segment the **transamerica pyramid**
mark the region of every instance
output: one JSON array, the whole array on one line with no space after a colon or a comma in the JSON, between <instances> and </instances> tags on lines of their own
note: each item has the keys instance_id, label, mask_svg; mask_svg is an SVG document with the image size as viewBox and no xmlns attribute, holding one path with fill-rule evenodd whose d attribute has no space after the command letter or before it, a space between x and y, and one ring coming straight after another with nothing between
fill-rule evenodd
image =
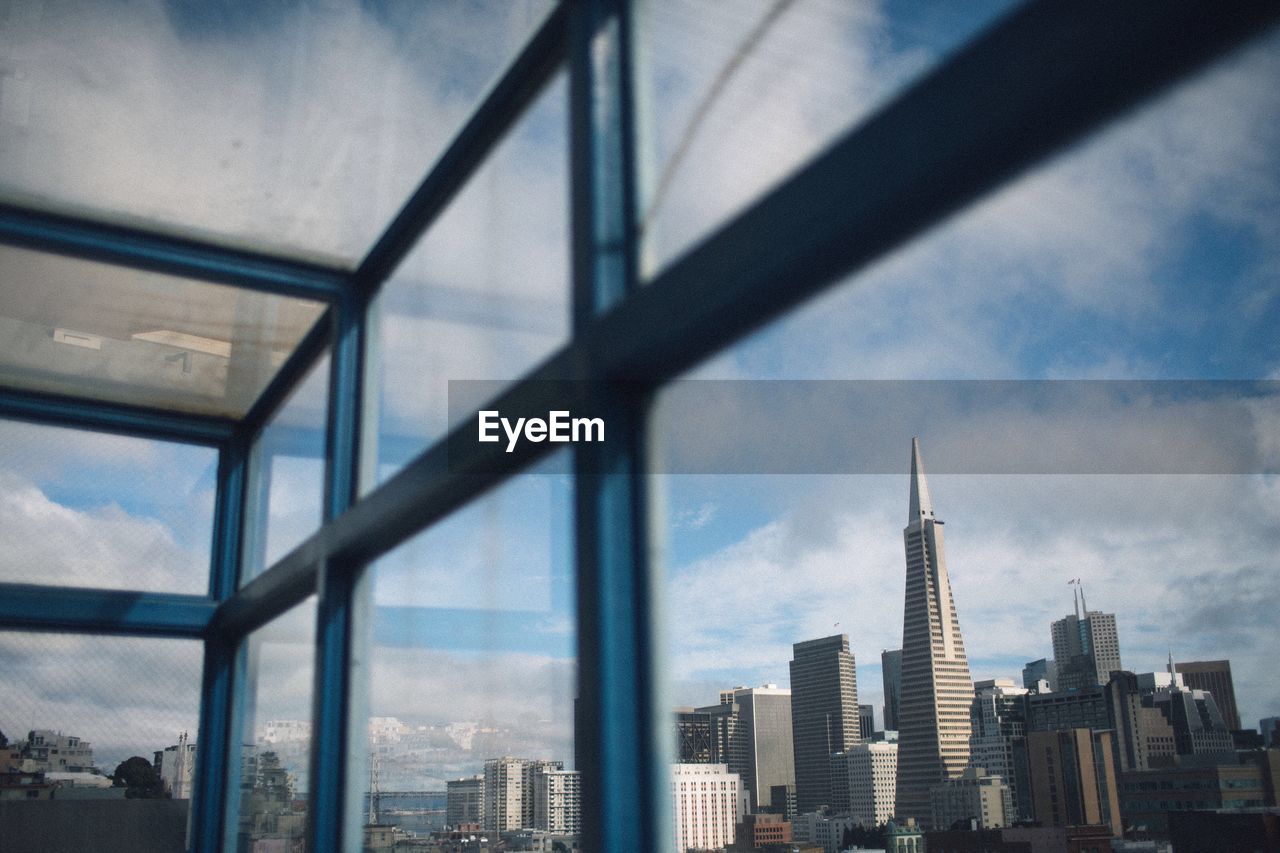
<instances>
[{"instance_id":1,"label":"transamerica pyramid","mask_svg":"<svg viewBox=\"0 0 1280 853\"><path fill-rule=\"evenodd\" d=\"M930 786L961 775L969 760L970 708L975 695L954 604L945 560L943 522L936 519L921 457L919 439L913 437L908 525L904 531L906 571L896 803L895 812L901 818L914 818L923 825L930 825Z\"/></svg>"}]
</instances>

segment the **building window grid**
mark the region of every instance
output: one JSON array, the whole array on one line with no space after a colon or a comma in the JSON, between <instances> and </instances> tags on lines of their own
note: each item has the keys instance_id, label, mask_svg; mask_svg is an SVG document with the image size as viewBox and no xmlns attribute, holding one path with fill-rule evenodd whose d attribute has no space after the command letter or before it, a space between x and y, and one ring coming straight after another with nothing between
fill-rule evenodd
<instances>
[{"instance_id":1,"label":"building window grid","mask_svg":"<svg viewBox=\"0 0 1280 853\"><path fill-rule=\"evenodd\" d=\"M512 95L511 89L520 89L520 74L542 77L533 88L541 92L550 76L544 67L568 65L572 80L580 83L593 73L605 74L607 97L624 106L615 127L589 121L605 110L589 103L592 88L583 85L572 95L582 138L591 143L611 142L625 153L605 163L583 162L593 159L579 146L572 151L573 168L596 167L600 172L574 189L574 216L586 219L587 208L610 202L624 206L609 213L623 223L624 256L636 253L637 232L626 226L632 198L626 190L610 199L602 186L614 182L629 188L636 172L625 151L630 148L632 83L627 65L630 5L626 0L591 0L557 8L515 61L488 101L478 107L473 126L495 125L488 143L474 144L479 157L452 174L444 173L435 183L460 187L476 170L487 152L533 97L527 92ZM316 290L330 289L330 312L320 323L328 325L327 340L333 349L327 431L325 524L330 526L354 501L360 461L357 438L362 416L359 395L367 303L389 272L388 259L395 260L394 251L382 251L383 243L411 242L429 227L434 216L420 214L397 219L359 271L335 291L317 275ZM313 768L335 772L331 777L317 775L312 796L313 850L337 850L346 847L337 830L353 830L349 817L359 795L337 781L347 777L348 737L344 716L349 707L350 647L340 638L326 646L326 632L348 637L356 582L368 559L356 565L337 563L322 585L316 577L321 559L311 566L312 586L324 589L317 639L317 690L321 694L317 736L313 740ZM236 681L235 661L240 647L254 628L285 612L305 596L284 597L248 621L216 620L200 632L207 644L201 714L201 751L210 780L197 796L193 812L193 849L223 847L212 827L221 826L235 804L219 793L236 750L223 749L220 760L213 760L212 749L236 736L229 716L246 688ZM245 461L258 431L250 425L221 440L212 566L209 598L227 608L235 604L239 541L243 533ZM581 312L575 324L580 336L588 336L596 315L634 290L634 260L619 272L584 274L579 269L576 302L598 307ZM26 418L46 423L148 433L160 428L146 420L132 424L107 408L84 402L25 413ZM188 636L167 623L150 625L104 623L86 610L84 616L58 616L71 629L86 632L144 633L159 636ZM573 248L584 264L598 265L605 234L574 232ZM603 38L611 39L613 49L624 59L606 71L595 68L586 47ZM615 826L611 849L637 849L655 835L636 835L632 826ZM1271 24L1275 12L1256 14L1233 39L1227 39L1219 51ZM839 273L817 266L796 271L815 279L807 289L813 294ZM1210 58L1212 54L1182 60L1157 83L1168 83ZM443 517L451 510L445 507L424 520L417 529L397 531L400 542ZM190 417L191 428L184 438L210 444L205 425ZM1068 134L1058 144L1083 136L1108 115L1104 112ZM0 617L0 627L33 627L7 610ZM626 429L643 432L644 403L637 419L624 423ZM267 290L272 287L249 270L245 283ZM121 263L140 265L143 260L128 260L130 247L116 247ZM171 438L183 439L182 416L174 416ZM650 812L649 834L664 822L659 810ZM319 353L318 347L292 378L297 382ZM1142 80L1129 84L1136 92L1130 103L1147 94ZM714 348L725 346L746 329L731 330ZM627 569L641 574L649 567L642 558ZM592 525L609 525L617 519L590 516ZM501 474L510 478L533 459L528 459ZM782 315L790 305L781 304L763 317ZM278 575L290 567L277 564L264 575ZM590 694L599 686L584 680L580 690ZM588 823L606 824L600 815L585 814ZM232 275L216 265L209 278ZM24 238L6 235L5 242L23 245ZM275 391L277 406L290 387ZM392 233L411 222L409 235ZM1074 70L1082 75L1089 69L1082 64ZM591 530L588 541L605 532ZM1046 154L1041 150L1032 157L1032 163ZM89 251L71 246L65 252ZM39 236L25 239L40 244ZM60 591L49 590L50 600Z\"/></svg>"}]
</instances>

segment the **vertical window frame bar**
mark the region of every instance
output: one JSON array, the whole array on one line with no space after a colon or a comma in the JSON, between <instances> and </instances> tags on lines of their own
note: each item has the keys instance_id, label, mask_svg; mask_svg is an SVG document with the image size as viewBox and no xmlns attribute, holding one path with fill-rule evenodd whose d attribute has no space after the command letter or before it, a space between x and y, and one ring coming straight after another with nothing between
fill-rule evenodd
<instances>
[{"instance_id":1,"label":"vertical window frame bar","mask_svg":"<svg viewBox=\"0 0 1280 853\"><path fill-rule=\"evenodd\" d=\"M652 566L648 524L649 488L646 424L650 389L643 383L610 383L600 376L592 380L586 395L590 411L610 425L607 445L581 444L575 448L575 537L577 553L579 694L575 723L576 763L583 776L583 849L641 853L669 848L668 779L663 734L666 719L655 638L658 588ZM625 0L587 0L573 7L570 25L570 94L574 335L590 329L599 316L636 290L638 281L635 217L635 160L630 3Z\"/></svg>"},{"instance_id":2,"label":"vertical window frame bar","mask_svg":"<svg viewBox=\"0 0 1280 853\"><path fill-rule=\"evenodd\" d=\"M211 628L204 641L200 711L196 749L196 776L190 821L189 842L193 851L209 851L222 849L226 827L235 819L239 804L230 797L229 780L239 770L239 750L232 747L239 739L236 709L243 690L243 680L236 665L239 638ZM209 594L217 602L223 601L235 594L240 570L245 496L249 462L248 447L243 438L226 443L219 453Z\"/></svg>"},{"instance_id":3,"label":"vertical window frame bar","mask_svg":"<svg viewBox=\"0 0 1280 853\"><path fill-rule=\"evenodd\" d=\"M360 634L359 621L363 566L325 559L317 568L318 591L308 826L308 849L320 853L335 853L350 846L361 847L359 811L358 773L351 772L360 762L352 760L351 748L358 739L361 722L353 712L353 646ZM355 502L358 481L365 327L369 301L351 294L333 305L333 335L328 393L324 509L325 524L343 514Z\"/></svg>"}]
</instances>

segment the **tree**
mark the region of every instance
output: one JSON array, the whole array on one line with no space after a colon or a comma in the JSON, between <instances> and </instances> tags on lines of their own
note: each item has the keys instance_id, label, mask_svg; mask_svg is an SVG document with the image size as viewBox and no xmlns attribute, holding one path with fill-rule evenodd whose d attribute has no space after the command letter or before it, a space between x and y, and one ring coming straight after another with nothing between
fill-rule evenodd
<instances>
[{"instance_id":1,"label":"tree","mask_svg":"<svg viewBox=\"0 0 1280 853\"><path fill-rule=\"evenodd\" d=\"M160 775L150 762L140 756L133 756L120 763L112 776L114 786L126 788L125 798L163 798L167 797Z\"/></svg>"},{"instance_id":2,"label":"tree","mask_svg":"<svg viewBox=\"0 0 1280 853\"><path fill-rule=\"evenodd\" d=\"M0 748L5 748L9 745L7 737L4 735L3 731L0 731Z\"/></svg>"}]
</instances>

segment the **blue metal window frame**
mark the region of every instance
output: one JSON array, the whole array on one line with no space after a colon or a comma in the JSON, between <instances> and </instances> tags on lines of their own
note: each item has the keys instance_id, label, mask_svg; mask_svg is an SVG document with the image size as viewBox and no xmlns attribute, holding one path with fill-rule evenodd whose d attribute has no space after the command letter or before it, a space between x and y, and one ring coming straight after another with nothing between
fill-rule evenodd
<instances>
[{"instance_id":1,"label":"blue metal window frame","mask_svg":"<svg viewBox=\"0 0 1280 853\"><path fill-rule=\"evenodd\" d=\"M353 661L365 570L371 561L542 457L550 445L526 443L510 455L487 448L445 458L453 434L429 448L381 486L359 499L363 364L369 333L369 306L378 289L560 67L569 68L574 316L572 340L494 402L497 408L549 408L545 379L579 379L625 440L606 451L580 448L575 477L580 709L577 735L583 760L587 849L637 852L663 849L668 833L666 726L655 634L659 581L650 553L646 444L649 401L662 384L1074 141L1277 23L1280 4L1241 2L1228 9L1201 0L1093 5L1031 1L997 23L777 187L640 287L637 281L635 94L629 0L580 0L559 5L523 48L360 265L352 272L0 204L0 243L322 301L330 307L243 420L233 421L0 388L0 416L216 447L220 455L208 596L0 584L0 628L203 639L205 648L191 840L195 851L223 850L233 810L226 783L238 765L244 673L238 661L248 634L318 592L308 849L329 852L359 846L359 776L349 762L364 728ZM317 532L251 582L238 587L250 450L263 427L325 349L332 352L326 439L324 523Z\"/></svg>"}]
</instances>

